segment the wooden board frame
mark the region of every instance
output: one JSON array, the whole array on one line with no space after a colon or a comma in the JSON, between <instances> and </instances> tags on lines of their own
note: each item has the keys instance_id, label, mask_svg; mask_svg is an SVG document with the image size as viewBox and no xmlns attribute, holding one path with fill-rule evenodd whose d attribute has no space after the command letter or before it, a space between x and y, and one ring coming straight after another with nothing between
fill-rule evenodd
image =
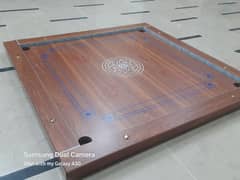
<instances>
[{"instance_id":1,"label":"wooden board frame","mask_svg":"<svg viewBox=\"0 0 240 180\"><path fill-rule=\"evenodd\" d=\"M144 23L127 26L67 34L5 42L4 44L23 84L39 116L41 122L53 146L54 151L68 153L68 152L79 153L95 153L95 156L91 158L67 157L61 157L60 160L65 164L75 162L81 162L81 165L63 166L67 179L75 179L86 176L118 161L128 157L185 132L233 111L240 107L240 90L238 86L240 81L240 72L232 67L188 45L157 29L148 24ZM46 87L38 68L34 68L32 62L36 59L28 58L33 55L25 53L32 47L36 48L48 45L75 41L77 42L82 40L107 36L112 36L137 31L146 33L154 38L151 42L163 41L170 50L169 53L181 53L203 64L203 66L210 67L212 72L216 74L217 83L222 84L223 87L233 85L228 88L224 92L213 95L205 101L197 102L188 107L183 108L171 113L161 116L161 120L152 120L129 128L108 132L103 128L104 132L96 132L92 142L84 145L72 145L70 141L76 141L78 134L70 133L67 128L69 122L60 117L64 115L54 110L51 99L51 92L47 93L52 87ZM102 126L100 123L95 126ZM139 53L136 50L135 54Z\"/></svg>"}]
</instances>

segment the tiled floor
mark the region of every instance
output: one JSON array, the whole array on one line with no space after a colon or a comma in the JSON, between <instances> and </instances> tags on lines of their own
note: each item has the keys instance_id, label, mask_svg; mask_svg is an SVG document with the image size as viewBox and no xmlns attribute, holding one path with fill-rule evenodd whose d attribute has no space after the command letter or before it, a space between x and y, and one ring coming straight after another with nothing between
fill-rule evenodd
<instances>
[{"instance_id":1,"label":"tiled floor","mask_svg":"<svg viewBox=\"0 0 240 180\"><path fill-rule=\"evenodd\" d=\"M121 1L115 0L43 0L39 1L31 0L0 0L0 69L12 66L2 44L3 41L10 40L78 31L143 22L149 23L178 38L199 35L203 36L186 40L185 42L235 67L240 70L240 53L235 52L240 49L240 29L228 31L233 28L240 28L240 0L171 0L165 1L161 0L143 1L125 0ZM220 119L156 147L91 176L85 179L92 180L107 180L154 179L177 180L181 179L188 180L240 180L240 130L240 110ZM0 176L24 168L24 152L52 152L39 125L37 117L19 81L15 71L0 72L0 111L1 115L0 126ZM59 167L31 178L42 180L64 179ZM79 18L80 17L88 17L86 19L49 22L53 19ZM105 5L94 6L72 7L76 5L85 5L88 4L103 4ZM23 9L40 8L35 10L7 11L3 10ZM136 14L121 15L121 13L134 13ZM44 159L38 159L39 163Z\"/></svg>"}]
</instances>

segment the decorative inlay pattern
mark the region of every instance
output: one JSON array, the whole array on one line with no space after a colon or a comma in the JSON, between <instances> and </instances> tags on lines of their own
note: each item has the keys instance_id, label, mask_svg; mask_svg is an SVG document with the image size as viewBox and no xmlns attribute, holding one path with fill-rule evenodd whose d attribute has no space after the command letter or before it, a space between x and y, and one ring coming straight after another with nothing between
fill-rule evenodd
<instances>
[{"instance_id":1,"label":"decorative inlay pattern","mask_svg":"<svg viewBox=\"0 0 240 180\"><path fill-rule=\"evenodd\" d=\"M143 72L144 70L144 65L141 63L128 57L115 57L105 60L102 64L102 69L106 72L110 73L114 75L121 76L131 76L139 74Z\"/></svg>"}]
</instances>

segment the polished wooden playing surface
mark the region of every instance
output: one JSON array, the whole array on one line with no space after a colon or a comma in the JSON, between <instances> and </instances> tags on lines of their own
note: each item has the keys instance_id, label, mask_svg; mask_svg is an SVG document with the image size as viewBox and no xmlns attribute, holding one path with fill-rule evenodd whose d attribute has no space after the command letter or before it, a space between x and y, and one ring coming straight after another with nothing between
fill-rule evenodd
<instances>
[{"instance_id":1,"label":"polished wooden playing surface","mask_svg":"<svg viewBox=\"0 0 240 180\"><path fill-rule=\"evenodd\" d=\"M240 92L238 79L240 72L233 68L185 44L147 24L138 24L129 26L53 36L7 42L5 44L16 70L28 93L53 146L54 150L61 152L95 153L94 157L89 158L77 157L62 157L61 162L81 162L81 164L64 167L68 179L85 176L113 163L182 133L234 110L240 107Z\"/></svg>"}]
</instances>

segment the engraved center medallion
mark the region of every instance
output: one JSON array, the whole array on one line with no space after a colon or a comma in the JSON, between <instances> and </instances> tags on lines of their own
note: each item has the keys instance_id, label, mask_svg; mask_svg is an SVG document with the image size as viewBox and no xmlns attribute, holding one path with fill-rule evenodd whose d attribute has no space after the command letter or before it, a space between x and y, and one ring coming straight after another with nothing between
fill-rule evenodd
<instances>
[{"instance_id":1,"label":"engraved center medallion","mask_svg":"<svg viewBox=\"0 0 240 180\"><path fill-rule=\"evenodd\" d=\"M141 63L128 57L115 57L107 59L102 63L102 69L106 72L110 73L114 75L121 76L131 76L141 74L144 70L144 65Z\"/></svg>"}]
</instances>

